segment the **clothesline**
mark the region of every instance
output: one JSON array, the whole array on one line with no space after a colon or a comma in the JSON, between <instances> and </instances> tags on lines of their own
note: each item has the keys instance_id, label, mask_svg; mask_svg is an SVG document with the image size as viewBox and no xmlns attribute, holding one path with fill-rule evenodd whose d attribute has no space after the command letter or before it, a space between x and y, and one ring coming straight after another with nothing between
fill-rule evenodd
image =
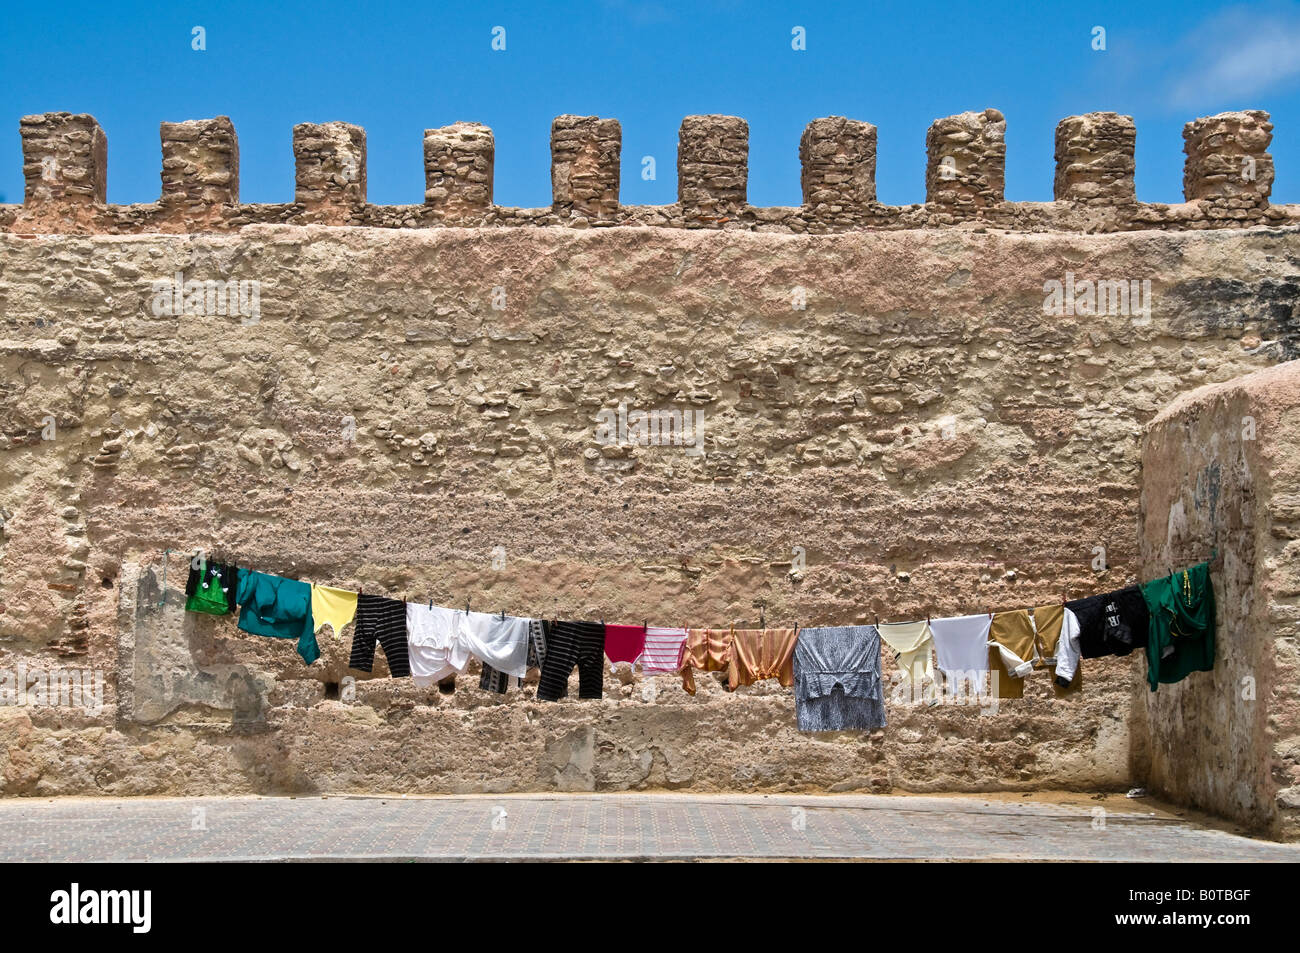
<instances>
[{"instance_id":1,"label":"clothesline","mask_svg":"<svg viewBox=\"0 0 1300 953\"><path fill-rule=\"evenodd\" d=\"M907 622L778 628L767 627L763 605L758 628L654 627L516 616L457 609L312 583L207 560L201 553L193 560L186 587L186 610L215 615L238 614L238 628L251 634L296 639L299 654L309 666L320 656L315 633L328 624L336 635L353 623L349 668L371 672L376 646L382 649L391 675L428 685L466 672L471 658L481 662L480 688L504 694L512 679L518 685L531 667L540 670L537 699L551 702L566 696L573 668L579 669L579 699L603 697L603 659L640 665L643 674L681 673L683 690L695 694L693 671L726 673L728 690L772 678L794 689L801 730L839 730L881 727L885 722L880 646L885 643L908 688L985 693L1001 698L1022 698L1025 678L1046 669L1058 696L1081 690L1081 659L1146 650L1150 688L1214 666L1214 608L1209 561L1151 581L1102 594L1033 607Z\"/></svg>"},{"instance_id":2,"label":"clothesline","mask_svg":"<svg viewBox=\"0 0 1300 953\"><path fill-rule=\"evenodd\" d=\"M167 565L167 556L176 551L172 549L165 549L163 556L162 594L158 604L162 607L167 585L166 579ZM1216 547L1211 547L1210 556L1206 562L1212 567L1222 564ZM920 619L902 619L897 623L881 622L879 615L875 613L873 625L896 624L918 621ZM765 628L765 603L760 603L760 609L759 628ZM196 555L191 559L191 568L197 562L204 559L204 550L195 550ZM986 608L985 612L990 618L1001 612L1016 610L992 609ZM467 596L465 600L465 612L471 612L472 597ZM1069 603L1068 590L1063 592L1061 602L1063 606ZM433 597L429 597L427 602L430 609L436 605ZM933 617L932 613L926 613L926 622L932 621ZM364 586L354 592L358 595L364 594ZM506 615L505 610L498 610L502 618ZM796 620L794 625L796 629L806 627L800 626ZM1168 575L1173 576L1175 570L1171 568ZM352 590L338 589L342 592L353 592ZM1139 583L1135 585L1143 586L1148 583ZM643 624L649 626L648 618ZM601 621L602 625L605 621L602 617ZM234 566L234 561L228 564ZM728 624L734 626L734 621ZM422 599L418 602L427 601ZM315 583L306 583L311 585Z\"/></svg>"}]
</instances>

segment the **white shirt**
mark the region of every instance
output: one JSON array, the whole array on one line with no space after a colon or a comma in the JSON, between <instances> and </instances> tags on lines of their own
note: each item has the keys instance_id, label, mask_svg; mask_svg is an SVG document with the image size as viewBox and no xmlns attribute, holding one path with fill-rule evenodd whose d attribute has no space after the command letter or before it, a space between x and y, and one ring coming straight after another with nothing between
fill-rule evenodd
<instances>
[{"instance_id":1,"label":"white shirt","mask_svg":"<svg viewBox=\"0 0 1300 953\"><path fill-rule=\"evenodd\" d=\"M1066 608L1063 614L1062 629L1056 648L1056 675L1071 682L1078 669L1081 656L1080 637L1080 624L1073 610Z\"/></svg>"},{"instance_id":2,"label":"white shirt","mask_svg":"<svg viewBox=\"0 0 1300 953\"><path fill-rule=\"evenodd\" d=\"M417 685L424 686L464 671L468 664L470 654L460 635L460 617L466 615L463 611L417 603L406 603L406 614L409 664L412 676Z\"/></svg>"},{"instance_id":3,"label":"white shirt","mask_svg":"<svg viewBox=\"0 0 1300 953\"><path fill-rule=\"evenodd\" d=\"M472 612L459 614L458 638L463 648L483 663L514 677L523 678L527 670L527 654L530 619L490 613Z\"/></svg>"},{"instance_id":4,"label":"white shirt","mask_svg":"<svg viewBox=\"0 0 1300 953\"><path fill-rule=\"evenodd\" d=\"M945 674L983 673L988 671L988 636L992 618L986 613L979 614L931 620L930 625L939 667Z\"/></svg>"}]
</instances>

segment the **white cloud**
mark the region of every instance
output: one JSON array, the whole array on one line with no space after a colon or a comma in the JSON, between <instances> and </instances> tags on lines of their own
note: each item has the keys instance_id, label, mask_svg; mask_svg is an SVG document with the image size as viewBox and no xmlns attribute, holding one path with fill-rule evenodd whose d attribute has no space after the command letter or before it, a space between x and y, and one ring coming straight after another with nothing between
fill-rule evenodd
<instances>
[{"instance_id":1,"label":"white cloud","mask_svg":"<svg viewBox=\"0 0 1300 953\"><path fill-rule=\"evenodd\" d=\"M1228 11L1208 20L1178 44L1178 61L1183 65L1176 70L1170 86L1170 98L1173 106L1206 109L1233 102L1240 106L1245 99L1300 82L1300 10L1273 8L1266 11L1241 8Z\"/></svg>"}]
</instances>

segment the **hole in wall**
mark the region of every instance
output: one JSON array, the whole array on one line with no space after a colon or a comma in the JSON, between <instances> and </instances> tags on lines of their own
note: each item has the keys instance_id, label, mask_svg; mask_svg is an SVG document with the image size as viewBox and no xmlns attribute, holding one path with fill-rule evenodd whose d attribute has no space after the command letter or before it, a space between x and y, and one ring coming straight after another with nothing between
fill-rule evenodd
<instances>
[{"instance_id":1,"label":"hole in wall","mask_svg":"<svg viewBox=\"0 0 1300 953\"><path fill-rule=\"evenodd\" d=\"M324 697L327 700L338 700L340 697L340 684L337 682L325 682Z\"/></svg>"},{"instance_id":2,"label":"hole in wall","mask_svg":"<svg viewBox=\"0 0 1300 953\"><path fill-rule=\"evenodd\" d=\"M441 694L450 695L455 692L455 677L453 676L438 683L438 689Z\"/></svg>"}]
</instances>

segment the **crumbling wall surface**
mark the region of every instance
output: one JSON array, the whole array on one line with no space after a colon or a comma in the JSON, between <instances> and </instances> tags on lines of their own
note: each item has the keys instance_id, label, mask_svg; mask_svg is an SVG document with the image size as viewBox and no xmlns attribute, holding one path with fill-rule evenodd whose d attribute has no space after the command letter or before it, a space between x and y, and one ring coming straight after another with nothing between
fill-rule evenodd
<instances>
[{"instance_id":1,"label":"crumbling wall surface","mask_svg":"<svg viewBox=\"0 0 1300 953\"><path fill-rule=\"evenodd\" d=\"M0 790L10 795L351 791L1120 789L1129 783L1130 659L1086 663L1084 695L1055 701L1042 678L999 708L913 704L890 687L888 728L870 735L799 735L789 691L768 682L728 695L711 675L690 698L674 679L607 674L603 702L536 703L534 685L494 697L463 676L450 694L346 668L350 633L321 635L323 658L307 668L286 642L242 634L231 620L183 613L180 588L194 548L266 571L406 598L513 613L667 624L842 624L1027 606L1123 585L1136 576L1140 428L1179 393L1274 364L1297 353L1298 236L1294 228L1090 236L917 229L815 236L653 228L379 229L279 225L216 234L76 236L0 234L0 673L54 668L102 673L102 705L0 705ZM597 428L620 409L701 412L700 445L618 445ZM1047 287L1099 280L1150 282L1146 309L1058 307ZM223 314L201 294L175 312L171 283L230 281Z\"/></svg>"},{"instance_id":2,"label":"crumbling wall surface","mask_svg":"<svg viewBox=\"0 0 1300 953\"><path fill-rule=\"evenodd\" d=\"M1255 831L1288 839L1300 839L1300 667L1295 640L1300 630L1300 568L1295 541L1300 534L1300 361L1293 361L1225 383L1200 388L1179 398L1151 422L1142 449L1140 568L1145 579L1221 553L1223 565L1213 573L1218 615L1215 669L1150 692L1140 670L1135 675L1133 721L1135 775L1165 798L1232 818Z\"/></svg>"}]
</instances>

